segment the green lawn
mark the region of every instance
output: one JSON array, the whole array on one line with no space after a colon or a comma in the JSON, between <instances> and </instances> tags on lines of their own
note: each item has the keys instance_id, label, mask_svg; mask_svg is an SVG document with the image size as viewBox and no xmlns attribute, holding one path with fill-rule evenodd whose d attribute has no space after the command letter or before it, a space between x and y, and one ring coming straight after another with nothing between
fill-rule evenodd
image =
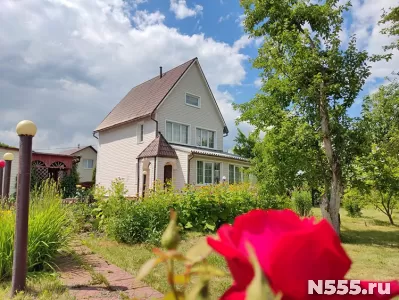
<instances>
[{"instance_id":1,"label":"green lawn","mask_svg":"<svg viewBox=\"0 0 399 300\"><path fill-rule=\"evenodd\" d=\"M21 293L12 299L19 300L51 300L55 299L64 300L73 300L74 298L70 296L66 287L62 285L56 273L41 273L32 273L28 275L27 286L27 290L25 293ZM6 282L4 283L0 283L0 299L9 299L10 293L10 282Z\"/></svg>"},{"instance_id":2,"label":"green lawn","mask_svg":"<svg viewBox=\"0 0 399 300\"><path fill-rule=\"evenodd\" d=\"M397 279L399 276L399 227L395 226L391 226L386 222L387 218L383 214L371 209L364 210L363 217L354 219L346 216L346 212L342 211L342 237L345 248L354 262L347 278L360 279ZM131 246L120 244L105 238L92 237L84 239L84 243L95 252L101 255L110 262L119 266L132 274L136 274L142 264L149 259L153 257L151 250L153 247L149 245L137 245ZM164 266L158 266L144 281L154 288L162 292L166 292L168 288L166 281L166 274ZM212 296L216 299L231 285L230 279L226 278L219 279L215 278L212 282L211 289ZM197 234L191 234L181 243L180 250L183 252L187 251L201 236ZM212 255L209 260L213 264L227 271L224 260L220 257L216 255ZM314 216L319 217L319 209L314 209ZM399 213L397 211L394 218L399 224ZM182 271L183 267L178 265L177 270Z\"/></svg>"}]
</instances>

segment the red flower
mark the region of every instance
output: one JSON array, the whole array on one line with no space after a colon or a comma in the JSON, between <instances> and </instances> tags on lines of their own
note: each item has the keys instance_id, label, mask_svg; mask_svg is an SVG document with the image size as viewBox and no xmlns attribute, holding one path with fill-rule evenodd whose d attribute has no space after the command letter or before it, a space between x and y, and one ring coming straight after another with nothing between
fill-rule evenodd
<instances>
[{"instance_id":1,"label":"red flower","mask_svg":"<svg viewBox=\"0 0 399 300\"><path fill-rule=\"evenodd\" d=\"M247 241L254 248L260 264L274 292L282 292L284 299L295 299L322 298L322 296L314 296L308 295L308 280L342 280L350 268L351 261L344 250L337 235L329 223L325 219L316 224L314 218L306 218L301 220L295 213L289 210L254 210L236 218L233 225L224 225L218 230L219 240L208 237L208 244L225 258L234 280L233 286L225 293L221 299L228 300L245 299L245 292L254 275L253 269L249 261L246 246ZM359 299L388 299L395 294L399 294L399 283L394 281L391 285L391 295L325 296L330 299L355 297Z\"/></svg>"}]
</instances>

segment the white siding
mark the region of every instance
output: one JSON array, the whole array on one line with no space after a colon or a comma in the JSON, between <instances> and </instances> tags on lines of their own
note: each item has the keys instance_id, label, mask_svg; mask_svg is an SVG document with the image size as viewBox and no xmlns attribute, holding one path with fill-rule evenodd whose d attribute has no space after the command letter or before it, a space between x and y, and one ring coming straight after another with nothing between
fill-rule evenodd
<instances>
[{"instance_id":1,"label":"white siding","mask_svg":"<svg viewBox=\"0 0 399 300\"><path fill-rule=\"evenodd\" d=\"M77 170L78 170L80 177L80 182L88 182L92 181L93 170L95 167L97 163L97 154L92 148L88 147L87 147L73 154L73 155L81 157L78 166ZM86 159L90 159L94 160L93 169L86 169L84 166L84 160Z\"/></svg>"},{"instance_id":2,"label":"white siding","mask_svg":"<svg viewBox=\"0 0 399 300\"><path fill-rule=\"evenodd\" d=\"M186 73L175 87L170 94L160 106L157 111L157 119L159 123L159 131L166 137L166 120L172 121L184 124L190 125L189 134L189 144L195 146L196 144L196 127L216 131L215 144L215 149L223 150L223 129L224 125L221 119L214 101L196 63ZM185 104L185 97L186 93L192 94L201 97L201 108L196 108Z\"/></svg>"},{"instance_id":3,"label":"white siding","mask_svg":"<svg viewBox=\"0 0 399 300\"><path fill-rule=\"evenodd\" d=\"M137 143L137 128L141 121L130 123L108 130L99 132L99 145L97 159L97 166L96 183L107 188L111 187L111 182L116 178L120 177L124 180L128 191L128 196L136 196L137 192L137 157L144 149L155 137L155 122L149 118L144 120L144 139L143 143Z\"/></svg>"},{"instance_id":4,"label":"white siding","mask_svg":"<svg viewBox=\"0 0 399 300\"><path fill-rule=\"evenodd\" d=\"M12 161L11 170L11 175L10 192L10 196L16 192L15 186L16 182L16 178L18 174L19 164L19 152L18 150L14 150L3 148L0 147L0 160L3 160L3 155L8 152L13 154L14 156L14 160ZM3 181L4 183L5 171L5 167L3 170Z\"/></svg>"},{"instance_id":5,"label":"white siding","mask_svg":"<svg viewBox=\"0 0 399 300\"><path fill-rule=\"evenodd\" d=\"M157 158L157 176L159 181L164 182L164 166L167 164L172 164L173 168L172 172L173 184L175 188L179 190L183 188L187 184L188 172L188 153L181 151L176 150L176 153L179 159L169 158L165 158L161 157Z\"/></svg>"}]
</instances>

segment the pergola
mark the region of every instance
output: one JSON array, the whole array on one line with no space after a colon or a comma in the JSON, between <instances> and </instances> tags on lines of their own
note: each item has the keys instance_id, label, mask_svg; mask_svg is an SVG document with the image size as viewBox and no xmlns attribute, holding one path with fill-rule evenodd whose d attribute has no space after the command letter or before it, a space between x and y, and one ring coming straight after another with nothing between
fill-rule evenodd
<instances>
[{"instance_id":1,"label":"pergola","mask_svg":"<svg viewBox=\"0 0 399 300\"><path fill-rule=\"evenodd\" d=\"M51 178L56 181L63 176L69 173L72 168L73 164L79 162L79 157L61 154L46 153L38 152L32 152L32 167L35 167L36 175L42 180L47 178Z\"/></svg>"}]
</instances>

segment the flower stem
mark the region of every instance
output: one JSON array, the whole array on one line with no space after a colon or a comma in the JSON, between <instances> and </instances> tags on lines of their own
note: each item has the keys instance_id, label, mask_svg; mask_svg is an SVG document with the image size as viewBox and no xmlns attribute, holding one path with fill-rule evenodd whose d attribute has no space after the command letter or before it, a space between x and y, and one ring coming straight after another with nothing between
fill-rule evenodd
<instances>
[{"instance_id":1,"label":"flower stem","mask_svg":"<svg viewBox=\"0 0 399 300\"><path fill-rule=\"evenodd\" d=\"M168 261L168 265L169 281L172 291L174 295L175 300L178 300L178 294L175 286L174 279L174 261L175 260L171 259Z\"/></svg>"}]
</instances>

